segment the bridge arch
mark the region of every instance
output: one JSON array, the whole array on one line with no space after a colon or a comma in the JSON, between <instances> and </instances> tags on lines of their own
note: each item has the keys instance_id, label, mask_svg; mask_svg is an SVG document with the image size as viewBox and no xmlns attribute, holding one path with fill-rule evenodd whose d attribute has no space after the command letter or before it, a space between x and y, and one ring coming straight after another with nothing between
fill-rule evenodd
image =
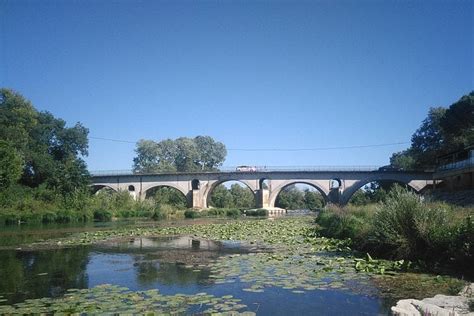
<instances>
[{"instance_id":1,"label":"bridge arch","mask_svg":"<svg viewBox=\"0 0 474 316\"><path fill-rule=\"evenodd\" d=\"M116 189L111 186L107 185L97 184L93 184L89 186L91 190L91 192L94 196L94 194L98 194L98 192L104 189L110 190L115 192L119 192Z\"/></svg>"},{"instance_id":2,"label":"bridge arch","mask_svg":"<svg viewBox=\"0 0 474 316\"><path fill-rule=\"evenodd\" d=\"M242 184L247 188L249 189L252 194L255 204L256 202L256 192L257 188L255 186L252 182L246 180L234 179L222 179L224 180L220 180L210 183L208 183L207 187L206 187L203 195L203 199L205 202L204 206L206 208L210 207L211 197L214 190L220 185L226 182L237 182Z\"/></svg>"},{"instance_id":3,"label":"bridge arch","mask_svg":"<svg viewBox=\"0 0 474 316\"><path fill-rule=\"evenodd\" d=\"M189 192L185 192L180 188L171 184L161 184L159 185L152 186L146 189L143 193L143 199L158 198L155 203L162 203L171 205L177 207L189 207L191 200L191 196ZM164 191L161 196L157 196L161 189L169 189L173 190L169 192ZM174 191L177 195L173 193Z\"/></svg>"},{"instance_id":4,"label":"bridge arch","mask_svg":"<svg viewBox=\"0 0 474 316\"><path fill-rule=\"evenodd\" d=\"M266 190L270 189L270 179L266 178L261 178L257 181L259 181L258 188L260 190Z\"/></svg>"},{"instance_id":5,"label":"bridge arch","mask_svg":"<svg viewBox=\"0 0 474 316\"><path fill-rule=\"evenodd\" d=\"M175 185L171 183L168 183L164 184L158 184L148 187L144 190L143 191L143 197L145 198L149 197L150 193L154 190L161 188L170 188L174 189L178 191L185 197L187 197L188 193L189 192L185 190L179 186Z\"/></svg>"},{"instance_id":6,"label":"bridge arch","mask_svg":"<svg viewBox=\"0 0 474 316\"><path fill-rule=\"evenodd\" d=\"M305 184L310 186L316 189L321 195L326 203L328 203L328 196L329 192L326 192L323 188L325 187L318 182L320 181L310 180L290 180L284 182L274 189L271 192L269 200L269 206L271 207L275 207L275 203L278 196L284 189L292 185L297 184Z\"/></svg>"},{"instance_id":7,"label":"bridge arch","mask_svg":"<svg viewBox=\"0 0 474 316\"><path fill-rule=\"evenodd\" d=\"M373 182L389 182L401 184L405 185L411 189L418 194L422 191L424 187L421 187L414 182L413 181L395 177L384 178L378 177L373 177L364 179L357 181L353 184L345 189L341 197L340 204L344 205L348 204L353 195L360 189L366 185Z\"/></svg>"}]
</instances>

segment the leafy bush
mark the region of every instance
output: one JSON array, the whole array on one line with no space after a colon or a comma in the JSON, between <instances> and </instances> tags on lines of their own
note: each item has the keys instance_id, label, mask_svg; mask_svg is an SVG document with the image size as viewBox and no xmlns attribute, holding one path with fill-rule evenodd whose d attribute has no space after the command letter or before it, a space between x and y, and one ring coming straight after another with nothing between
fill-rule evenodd
<instances>
[{"instance_id":1,"label":"leafy bush","mask_svg":"<svg viewBox=\"0 0 474 316\"><path fill-rule=\"evenodd\" d=\"M227 209L225 213L227 215L225 216L233 217L237 217L241 215L241 211L238 209Z\"/></svg>"},{"instance_id":2,"label":"leafy bush","mask_svg":"<svg viewBox=\"0 0 474 316\"><path fill-rule=\"evenodd\" d=\"M200 212L199 212L192 210L186 210L184 213L185 218L197 218L201 217L201 216Z\"/></svg>"},{"instance_id":3,"label":"leafy bush","mask_svg":"<svg viewBox=\"0 0 474 316\"><path fill-rule=\"evenodd\" d=\"M264 217L268 216L268 210L264 209L257 209L255 210L246 210L245 213L246 216L259 216Z\"/></svg>"},{"instance_id":4,"label":"leafy bush","mask_svg":"<svg viewBox=\"0 0 474 316\"><path fill-rule=\"evenodd\" d=\"M387 198L374 209L368 206L362 207L349 206L344 208L329 206L320 213L316 220L318 233L324 236L342 239L347 238L352 239L352 246L359 250L394 259L421 260L433 267L440 264L460 267L467 271L474 265L474 217L468 216L461 219L458 214L467 214L463 212L456 214L452 207L446 204L438 203L426 203L418 196L400 187L395 187L388 193Z\"/></svg>"},{"instance_id":5,"label":"leafy bush","mask_svg":"<svg viewBox=\"0 0 474 316\"><path fill-rule=\"evenodd\" d=\"M345 208L341 208L334 205L330 205L320 212L315 222L319 225L319 232L324 236L341 239L348 238L356 241L361 246L365 241L372 227L372 218L373 210L366 207L359 207L349 206Z\"/></svg>"},{"instance_id":6,"label":"leafy bush","mask_svg":"<svg viewBox=\"0 0 474 316\"><path fill-rule=\"evenodd\" d=\"M394 257L413 259L417 258L426 259L434 251L441 255L439 251L443 250L449 242L451 228L450 223L450 210L447 206L438 204L432 205L428 205L422 202L418 196L399 187L395 187L389 194L386 200L377 211L374 217L374 224L371 239L378 253L389 254Z\"/></svg>"},{"instance_id":7,"label":"leafy bush","mask_svg":"<svg viewBox=\"0 0 474 316\"><path fill-rule=\"evenodd\" d=\"M112 219L113 215L112 211L108 210L95 210L93 214L93 215L94 220L101 221L109 221Z\"/></svg>"}]
</instances>

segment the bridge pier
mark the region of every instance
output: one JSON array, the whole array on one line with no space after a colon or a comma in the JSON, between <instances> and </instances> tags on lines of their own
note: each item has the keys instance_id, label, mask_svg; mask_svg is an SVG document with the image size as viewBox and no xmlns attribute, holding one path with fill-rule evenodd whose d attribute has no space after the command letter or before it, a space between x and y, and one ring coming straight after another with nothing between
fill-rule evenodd
<instances>
[{"instance_id":1,"label":"bridge pier","mask_svg":"<svg viewBox=\"0 0 474 316\"><path fill-rule=\"evenodd\" d=\"M256 191L256 207L259 208L267 208L271 207L270 204L270 191L267 189L260 189Z\"/></svg>"},{"instance_id":2,"label":"bridge pier","mask_svg":"<svg viewBox=\"0 0 474 316\"><path fill-rule=\"evenodd\" d=\"M191 192L191 203L189 203L192 208L195 209L202 209L208 207L205 205L203 205L203 200L202 196L201 189L193 189Z\"/></svg>"}]
</instances>

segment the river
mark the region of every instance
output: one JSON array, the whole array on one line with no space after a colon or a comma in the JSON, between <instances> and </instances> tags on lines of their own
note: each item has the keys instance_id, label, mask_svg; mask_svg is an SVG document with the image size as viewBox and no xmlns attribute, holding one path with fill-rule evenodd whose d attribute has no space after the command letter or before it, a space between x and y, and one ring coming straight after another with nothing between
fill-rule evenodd
<instances>
[{"instance_id":1,"label":"river","mask_svg":"<svg viewBox=\"0 0 474 316\"><path fill-rule=\"evenodd\" d=\"M263 315L370 315L389 314L389 306L394 302L379 294L380 290L368 275L353 273L348 264L336 263L340 254L322 251L315 254L293 247L289 255L281 256L282 250L261 242L242 242L234 240L212 240L190 235L151 237L141 236L110 238L102 242L64 247L42 247L40 242L54 238L66 238L85 232L106 232L112 229L133 229L138 225L146 230L149 225L154 227L156 223L121 222L117 223L60 226L13 228L4 229L1 234L2 248L0 252L0 305L20 304L26 300L53 297L62 297L71 289L93 289L100 285L107 284L123 287L132 292L157 289L162 296L187 295L211 295L215 297L232 297L237 300L229 305L208 303L188 305L183 309L178 310L178 314L204 314L208 311L227 311L236 306L245 306L235 310ZM180 221L159 223L161 227L189 225L208 225L207 220L194 221ZM19 245L39 241L39 246L23 247ZM228 220L209 220L213 223L226 223Z\"/></svg>"}]
</instances>

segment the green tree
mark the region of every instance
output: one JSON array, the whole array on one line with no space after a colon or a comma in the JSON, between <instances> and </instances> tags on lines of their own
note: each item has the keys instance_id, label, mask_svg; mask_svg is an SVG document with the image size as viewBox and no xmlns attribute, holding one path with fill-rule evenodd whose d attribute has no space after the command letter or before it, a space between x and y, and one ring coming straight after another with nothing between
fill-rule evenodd
<instances>
[{"instance_id":1,"label":"green tree","mask_svg":"<svg viewBox=\"0 0 474 316\"><path fill-rule=\"evenodd\" d=\"M0 141L0 189L4 189L9 187L20 179L22 173L23 167L23 161L21 157L15 149L5 141Z\"/></svg>"},{"instance_id":2,"label":"green tree","mask_svg":"<svg viewBox=\"0 0 474 316\"><path fill-rule=\"evenodd\" d=\"M220 184L212 191L211 196L210 202L211 206L217 207L220 208L228 208L233 207L234 200L232 195L228 189L222 184Z\"/></svg>"},{"instance_id":3,"label":"green tree","mask_svg":"<svg viewBox=\"0 0 474 316\"><path fill-rule=\"evenodd\" d=\"M446 111L446 108L437 107L439 108L431 108L429 111L428 116L422 123L420 127L413 135L411 141L412 142L411 151L415 160L415 166L421 168L434 168L436 165L436 160L444 148L445 142L440 123Z\"/></svg>"},{"instance_id":4,"label":"green tree","mask_svg":"<svg viewBox=\"0 0 474 316\"><path fill-rule=\"evenodd\" d=\"M222 165L227 153L224 144L217 142L209 136L198 136L194 138L182 137L175 140L167 139L159 142L155 142L150 140L140 140L135 148L136 156L133 161L133 171L139 173L170 172L184 172L213 171Z\"/></svg>"},{"instance_id":5,"label":"green tree","mask_svg":"<svg viewBox=\"0 0 474 316\"><path fill-rule=\"evenodd\" d=\"M304 199L305 207L306 209L315 210L323 207L324 205L324 200L322 196L317 192L306 189L304 192Z\"/></svg>"},{"instance_id":6,"label":"green tree","mask_svg":"<svg viewBox=\"0 0 474 316\"><path fill-rule=\"evenodd\" d=\"M458 101L451 105L448 109L440 107L430 109L427 117L412 136L411 141L411 147L404 151L398 153L394 153L390 159L391 165L403 169L433 169L437 164L437 158L451 152L461 150L474 144L474 91L468 95L464 96Z\"/></svg>"},{"instance_id":7,"label":"green tree","mask_svg":"<svg viewBox=\"0 0 474 316\"><path fill-rule=\"evenodd\" d=\"M225 159L227 154L226 148L224 144L220 142L216 142L212 137L208 136L198 136L194 138L194 142L196 145L198 153L198 163L202 170L208 171L217 170L217 168L221 166Z\"/></svg>"},{"instance_id":8,"label":"green tree","mask_svg":"<svg viewBox=\"0 0 474 316\"><path fill-rule=\"evenodd\" d=\"M303 209L306 207L304 197L304 193L295 186L291 185L282 190L278 196L275 205L282 208L289 209Z\"/></svg>"},{"instance_id":9,"label":"green tree","mask_svg":"<svg viewBox=\"0 0 474 316\"><path fill-rule=\"evenodd\" d=\"M175 188L167 187L158 187L154 190L152 194L153 198L157 204L162 205L170 205L176 208L181 209L186 208L187 201L185 196Z\"/></svg>"},{"instance_id":10,"label":"green tree","mask_svg":"<svg viewBox=\"0 0 474 316\"><path fill-rule=\"evenodd\" d=\"M456 149L460 147L466 147L474 144L474 92L471 92L469 95L463 96L460 100L453 104L448 108L440 122L441 127L452 148Z\"/></svg>"},{"instance_id":11,"label":"green tree","mask_svg":"<svg viewBox=\"0 0 474 316\"><path fill-rule=\"evenodd\" d=\"M230 190L229 190L233 200L233 207L244 208L251 208L255 207L255 200L254 195L249 188L243 187L236 183L235 183L231 185Z\"/></svg>"},{"instance_id":12,"label":"green tree","mask_svg":"<svg viewBox=\"0 0 474 316\"><path fill-rule=\"evenodd\" d=\"M414 157L410 150L405 150L400 152L392 154L391 158L390 159L390 165L403 170L411 170L416 169L416 162Z\"/></svg>"},{"instance_id":13,"label":"green tree","mask_svg":"<svg viewBox=\"0 0 474 316\"><path fill-rule=\"evenodd\" d=\"M64 121L56 118L49 112L39 112L32 106L30 102L14 91L7 89L0 89L0 121L2 128L0 132L0 139L8 142L24 159L24 166L22 174L21 183L31 187L36 187L43 184L55 189L59 189L64 194L80 188L84 188L88 181L89 176L82 157L88 155L88 130L79 123L69 129Z\"/></svg>"}]
</instances>

